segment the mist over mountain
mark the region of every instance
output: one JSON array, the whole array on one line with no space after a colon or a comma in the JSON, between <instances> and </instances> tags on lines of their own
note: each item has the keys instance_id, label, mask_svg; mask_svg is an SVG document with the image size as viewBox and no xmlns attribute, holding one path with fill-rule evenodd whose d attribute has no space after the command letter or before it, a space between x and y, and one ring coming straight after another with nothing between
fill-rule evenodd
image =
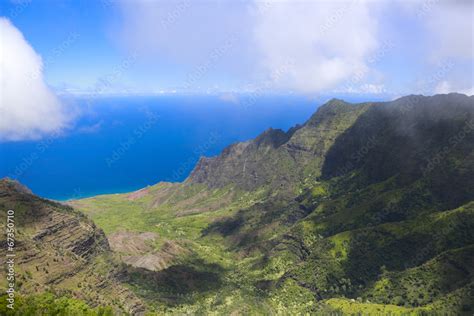
<instances>
[{"instance_id":1,"label":"mist over mountain","mask_svg":"<svg viewBox=\"0 0 474 316\"><path fill-rule=\"evenodd\" d=\"M267 129L254 139L229 145L216 157L201 157L185 182L162 182L131 193L103 195L71 201L66 205L38 198L12 180L1 180L1 209L17 209L19 227L20 287L24 311L41 305L51 311L61 299L72 312L78 305L92 313L171 314L331 314L443 314L470 315L474 310L472 295L474 281L474 98L459 94L430 96L412 95L389 102L350 103L335 98L319 108L307 121L288 130Z\"/></svg>"}]
</instances>

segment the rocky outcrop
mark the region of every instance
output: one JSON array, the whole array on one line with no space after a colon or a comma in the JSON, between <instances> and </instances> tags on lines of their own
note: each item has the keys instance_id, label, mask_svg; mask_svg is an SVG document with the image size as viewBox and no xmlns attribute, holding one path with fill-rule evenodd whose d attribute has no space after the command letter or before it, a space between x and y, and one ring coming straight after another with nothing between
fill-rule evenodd
<instances>
[{"instance_id":1,"label":"rocky outcrop","mask_svg":"<svg viewBox=\"0 0 474 316\"><path fill-rule=\"evenodd\" d=\"M109 246L106 238L103 232L97 228L94 224L78 217L67 213L61 213L51 210L46 216L48 220L40 222L37 227L38 231L32 237L33 241L37 242L46 243L63 250L71 252L84 259L89 259L93 256L102 252L109 250Z\"/></svg>"},{"instance_id":2,"label":"rocky outcrop","mask_svg":"<svg viewBox=\"0 0 474 316\"><path fill-rule=\"evenodd\" d=\"M272 189L291 187L308 176L319 176L324 160L324 156L339 135L352 125L359 116L372 106L372 103L356 104L350 104L337 99L333 99L319 108L317 112L302 126L296 126L285 132L278 129L268 129L256 138L249 141L233 144L228 147L218 156L210 158L202 157L186 181L188 183L205 183L211 188L225 187L230 184L234 185L241 189L250 191L266 185Z\"/></svg>"},{"instance_id":3,"label":"rocky outcrop","mask_svg":"<svg viewBox=\"0 0 474 316\"><path fill-rule=\"evenodd\" d=\"M0 182L0 208L3 212L10 209L15 212L16 243L15 252L17 283L22 285L16 290L22 295L32 295L45 291L52 291L69 293L73 296L84 300L92 306L105 305L112 305L117 313L125 313L139 314L144 311L143 303L131 292L121 284L115 276L119 271L117 263L113 260L108 242L102 230L96 227L93 222L69 206L37 197L28 190L14 181L3 178ZM0 250L0 263L3 267L6 256L6 250L4 246ZM5 278L1 279L0 287L6 289ZM6 216L2 213L1 219L3 228ZM5 237L3 233L0 242L5 245Z\"/></svg>"}]
</instances>

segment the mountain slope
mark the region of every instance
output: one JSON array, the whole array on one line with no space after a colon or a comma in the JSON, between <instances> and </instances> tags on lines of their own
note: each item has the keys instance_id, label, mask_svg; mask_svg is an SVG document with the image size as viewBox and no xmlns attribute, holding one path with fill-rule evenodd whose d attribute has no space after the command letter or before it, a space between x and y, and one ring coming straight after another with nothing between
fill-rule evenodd
<instances>
[{"instance_id":1,"label":"mountain slope","mask_svg":"<svg viewBox=\"0 0 474 316\"><path fill-rule=\"evenodd\" d=\"M115 313L139 313L144 310L144 306L138 298L118 281L114 274L118 272L118 266L110 256L110 249L104 233L82 214L65 205L36 197L27 189L16 182L8 179L0 179L0 210L14 210L14 219L16 224L15 262L17 301L15 308L17 314L26 314L33 303L43 300L44 308L55 308L55 298L63 297L64 313L78 312L72 306L77 303L80 309L91 309L97 306L109 306L109 310ZM0 249L1 264L5 267L6 247ZM4 294L6 289L6 278L2 277L0 285ZM2 226L5 227L6 216L2 216ZM2 244L6 244L6 236L2 234ZM52 296L43 296L39 293L48 293ZM96 312L105 312L108 310L98 310Z\"/></svg>"},{"instance_id":2,"label":"mountain slope","mask_svg":"<svg viewBox=\"0 0 474 316\"><path fill-rule=\"evenodd\" d=\"M223 187L230 184L246 191L250 191L263 186L273 189L292 187L300 181L307 175L318 176L326 153L338 136L354 123L358 116L370 108L371 103L353 105L334 99L319 108L317 112L303 125L294 127L285 133L281 130L268 129L253 140L234 144L224 149L221 155L211 158L202 157L186 181L192 184L203 183L212 188Z\"/></svg>"},{"instance_id":3,"label":"mountain slope","mask_svg":"<svg viewBox=\"0 0 474 316\"><path fill-rule=\"evenodd\" d=\"M288 131L268 130L255 139L229 146L216 158L202 158L185 183L162 183L131 194L108 195L70 202L74 206L90 215L110 236L118 232L156 233L152 252L159 256L165 243L173 242L186 249L161 268L138 270L132 265L128 280L136 293L160 311L171 313L290 313L327 313L340 311L348 313L420 313L437 311L449 314L470 314L474 309L471 295L473 286L474 164L474 98L450 93L431 97L409 96L390 102L350 104L340 100L332 100L323 106L304 124ZM148 280L167 280L159 286Z\"/></svg>"}]
</instances>

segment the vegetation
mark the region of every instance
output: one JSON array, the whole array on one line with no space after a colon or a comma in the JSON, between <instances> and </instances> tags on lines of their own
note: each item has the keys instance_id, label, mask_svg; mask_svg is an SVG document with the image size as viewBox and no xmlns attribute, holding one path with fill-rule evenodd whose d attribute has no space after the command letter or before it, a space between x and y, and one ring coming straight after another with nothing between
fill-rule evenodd
<instances>
[{"instance_id":1,"label":"vegetation","mask_svg":"<svg viewBox=\"0 0 474 316\"><path fill-rule=\"evenodd\" d=\"M51 293L41 293L43 294L33 295L25 297L21 296L16 298L15 306L14 310L8 309L6 300L7 296L3 294L0 298L0 314L5 315L32 316L43 315L66 316L110 316L114 315L112 307L104 307L100 306L92 309L88 304L81 300L70 298L66 296L62 296L59 298L55 295Z\"/></svg>"},{"instance_id":2,"label":"vegetation","mask_svg":"<svg viewBox=\"0 0 474 316\"><path fill-rule=\"evenodd\" d=\"M151 314L246 314L423 315L436 313L457 315L473 313L474 259L474 98L452 94L432 97L411 96L387 103L348 104L340 100L333 100L323 106L304 124L288 131L268 130L254 140L232 145L218 157L202 159L184 183L160 183L133 193L106 195L73 201L68 204L88 215L106 234L113 252L93 260L93 270L103 274L108 264L115 264L114 280L133 292Z\"/></svg>"}]
</instances>

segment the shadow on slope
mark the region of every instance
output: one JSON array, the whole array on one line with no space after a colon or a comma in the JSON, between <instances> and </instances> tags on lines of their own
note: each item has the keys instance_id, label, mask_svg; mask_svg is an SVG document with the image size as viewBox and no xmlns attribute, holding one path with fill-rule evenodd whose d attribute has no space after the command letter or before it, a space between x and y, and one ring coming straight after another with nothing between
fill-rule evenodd
<instances>
[{"instance_id":1,"label":"shadow on slope","mask_svg":"<svg viewBox=\"0 0 474 316\"><path fill-rule=\"evenodd\" d=\"M152 303L161 303L170 306L174 306L182 304L194 304L204 295L208 292L218 290L223 284L222 276L225 271L220 265L213 263L208 263L201 259L192 259L192 260L171 266L165 269L158 271L152 271L140 268L134 268L130 266L125 266L122 276L122 281L131 285L137 295Z\"/></svg>"}]
</instances>

